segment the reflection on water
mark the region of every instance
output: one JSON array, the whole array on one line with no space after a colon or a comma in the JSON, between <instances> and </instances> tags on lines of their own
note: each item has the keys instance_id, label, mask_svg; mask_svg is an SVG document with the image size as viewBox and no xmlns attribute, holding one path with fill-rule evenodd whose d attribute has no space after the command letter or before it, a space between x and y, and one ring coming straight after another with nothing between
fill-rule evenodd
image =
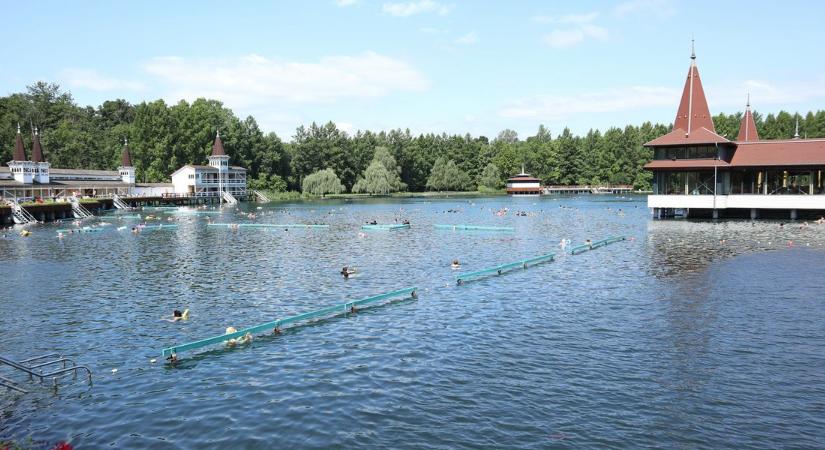
<instances>
[{"instance_id":1,"label":"reflection on water","mask_svg":"<svg viewBox=\"0 0 825 450\"><path fill-rule=\"evenodd\" d=\"M825 397L821 287L825 226L770 222L651 221L642 198L593 197L574 198L333 201L226 208L221 215L189 216L158 212L163 221L172 216L180 228L132 234L114 230L55 238L56 225L37 226L29 239L10 234L0 239L5 288L0 307L0 353L18 358L57 351L93 367L95 386L68 385L56 396L43 387L26 396L0 391L0 438L59 440L68 437L78 447L189 448L199 446L236 448L305 447L449 448L458 447L531 448L562 447L820 447L825 440L821 411ZM165 346L218 334L228 326L245 326L411 285L419 286L419 299L400 301L284 331L280 336L258 337L250 346L229 350L218 347L186 356L176 367L150 362ZM459 259L465 272L555 251L557 261L456 287L450 261ZM209 219L216 222L329 223L330 229L229 229L206 226ZM630 239L576 256L561 254L557 243L565 237L577 243L619 234ZM432 229L443 222L515 227L516 233L461 232ZM411 230L361 233L360 225L372 220L390 223L410 218ZM174 309L190 308L192 320L175 324L159 320ZM358 269L358 276L345 280L338 274L344 264ZM114 226L133 224L129 220L107 219ZM505 206L511 210L504 218L493 214ZM0 375L21 378L1 367Z\"/></svg>"}]
</instances>

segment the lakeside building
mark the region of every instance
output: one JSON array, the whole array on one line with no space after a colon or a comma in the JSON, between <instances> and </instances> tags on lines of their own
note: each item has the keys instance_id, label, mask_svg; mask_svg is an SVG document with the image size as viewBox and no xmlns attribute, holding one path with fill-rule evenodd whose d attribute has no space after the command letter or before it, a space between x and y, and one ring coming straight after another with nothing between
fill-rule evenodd
<instances>
[{"instance_id":1,"label":"lakeside building","mask_svg":"<svg viewBox=\"0 0 825 450\"><path fill-rule=\"evenodd\" d=\"M795 219L801 216L818 217L825 214L825 191L823 184L823 171L825 167L825 139L800 139L798 127L794 139L776 140L760 140L748 100L736 140L730 140L716 133L696 64L695 50L691 52L691 62L672 132L644 144L653 150L653 160L643 168L653 172L653 193L648 196L648 204L656 218L672 217L677 215L705 218L761 218Z\"/></svg>"},{"instance_id":2,"label":"lakeside building","mask_svg":"<svg viewBox=\"0 0 825 450\"><path fill-rule=\"evenodd\" d=\"M171 176L175 194L181 196L208 197L220 196L229 203L234 203L239 198L244 200L247 196L247 190L246 169L241 167L229 165L229 157L225 152L219 130L216 135L208 165L186 165L174 172Z\"/></svg>"},{"instance_id":3,"label":"lakeside building","mask_svg":"<svg viewBox=\"0 0 825 450\"><path fill-rule=\"evenodd\" d=\"M532 176L525 172L523 165L521 173L515 175L507 179L506 184L506 191L509 195L518 196L536 196L541 195L542 191L541 180Z\"/></svg>"},{"instance_id":4,"label":"lakeside building","mask_svg":"<svg viewBox=\"0 0 825 450\"><path fill-rule=\"evenodd\" d=\"M0 167L0 198L7 200L26 200L35 198L48 199L62 199L70 197L100 197L144 195L153 192L163 185L139 184L135 183L135 168L131 165L128 144L123 145L122 166L118 171L83 169L69 169L53 168L45 160L37 128L33 131L31 159L27 157L19 125L18 127L14 147L12 160L8 162L8 167ZM171 185L167 186L171 191Z\"/></svg>"},{"instance_id":5,"label":"lakeside building","mask_svg":"<svg viewBox=\"0 0 825 450\"><path fill-rule=\"evenodd\" d=\"M172 173L172 183L136 183L136 175L127 141L125 141L121 156L121 164L116 171L105 170L53 168L45 161L38 131L33 131L31 159L27 157L20 129L18 125L12 158L7 167L0 167L0 200L25 201L37 198L42 199L66 200L74 197L111 198L117 196L127 198L201 198L206 201L216 200L234 203L238 199L245 200L247 196L246 169L229 165L229 158L224 149L219 132L216 136L208 166L186 165Z\"/></svg>"}]
</instances>

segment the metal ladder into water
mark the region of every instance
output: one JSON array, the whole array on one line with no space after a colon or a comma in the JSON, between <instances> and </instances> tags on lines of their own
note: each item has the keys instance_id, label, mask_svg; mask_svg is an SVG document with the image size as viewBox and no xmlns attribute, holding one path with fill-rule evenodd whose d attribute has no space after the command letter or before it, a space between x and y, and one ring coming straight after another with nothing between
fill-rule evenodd
<instances>
[{"instance_id":1,"label":"metal ladder into water","mask_svg":"<svg viewBox=\"0 0 825 450\"><path fill-rule=\"evenodd\" d=\"M5 357L0 356L0 365L5 365L22 372L28 374L30 381L37 377L42 385L45 379L51 378L55 392L58 387L58 376L72 372L73 374L73 379L76 379L78 370L86 370L88 385L92 386L92 374L90 370L87 366L77 365L73 360L63 357L56 353L52 353L20 361L15 361ZM13 380L0 376L0 386L23 393L29 392ZM50 367L59 364L63 366L58 369L45 372Z\"/></svg>"},{"instance_id":2,"label":"metal ladder into water","mask_svg":"<svg viewBox=\"0 0 825 450\"><path fill-rule=\"evenodd\" d=\"M233 205L238 203L238 201L232 194L227 191L223 191L222 196L223 200L228 204Z\"/></svg>"},{"instance_id":3,"label":"metal ladder into water","mask_svg":"<svg viewBox=\"0 0 825 450\"><path fill-rule=\"evenodd\" d=\"M112 197L113 202L114 206L118 209L131 210L132 208L123 201L117 194L113 194Z\"/></svg>"},{"instance_id":4,"label":"metal ladder into water","mask_svg":"<svg viewBox=\"0 0 825 450\"><path fill-rule=\"evenodd\" d=\"M14 199L7 202L11 208L12 212L13 220L18 224L24 224L37 223L37 219L27 211Z\"/></svg>"},{"instance_id":5,"label":"metal ladder into water","mask_svg":"<svg viewBox=\"0 0 825 450\"><path fill-rule=\"evenodd\" d=\"M72 206L72 210L76 218L80 219L84 219L89 217L93 217L92 213L84 207L76 197L69 197L70 202Z\"/></svg>"},{"instance_id":6,"label":"metal ladder into water","mask_svg":"<svg viewBox=\"0 0 825 450\"><path fill-rule=\"evenodd\" d=\"M268 196L265 195L265 194L258 190L252 190L259 202L268 203L271 201Z\"/></svg>"}]
</instances>

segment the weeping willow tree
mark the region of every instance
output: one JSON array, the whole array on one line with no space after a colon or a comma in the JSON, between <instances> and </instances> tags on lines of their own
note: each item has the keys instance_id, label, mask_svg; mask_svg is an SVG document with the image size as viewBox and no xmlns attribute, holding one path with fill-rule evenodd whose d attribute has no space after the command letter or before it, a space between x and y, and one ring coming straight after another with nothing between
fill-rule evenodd
<instances>
[{"instance_id":1,"label":"weeping willow tree","mask_svg":"<svg viewBox=\"0 0 825 450\"><path fill-rule=\"evenodd\" d=\"M302 183L302 192L314 195L323 196L327 194L340 194L345 190L344 186L336 174L333 169L328 168L313 173L305 177Z\"/></svg>"}]
</instances>

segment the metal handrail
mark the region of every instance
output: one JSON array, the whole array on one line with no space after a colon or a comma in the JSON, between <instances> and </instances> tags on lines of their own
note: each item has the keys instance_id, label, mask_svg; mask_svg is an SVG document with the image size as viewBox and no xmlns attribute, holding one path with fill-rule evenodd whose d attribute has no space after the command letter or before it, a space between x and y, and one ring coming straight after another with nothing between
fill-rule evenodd
<instances>
[{"instance_id":1,"label":"metal handrail","mask_svg":"<svg viewBox=\"0 0 825 450\"><path fill-rule=\"evenodd\" d=\"M37 376L42 384L45 378L52 377L55 390L57 389L57 376L70 372L74 372L74 378L77 378L77 370L86 370L88 383L91 387L92 383L92 374L90 369L86 366L77 365L73 360L66 358L60 358L56 360L49 361L32 366L27 366L4 357L0 356L0 364L4 364L28 374L30 379ZM47 373L35 371L35 369L51 365L63 362L64 367ZM59 356L59 354L50 354L28 359L24 362L30 362L45 359L49 357ZM66 368L66 362L70 362L72 366Z\"/></svg>"},{"instance_id":2,"label":"metal handrail","mask_svg":"<svg viewBox=\"0 0 825 450\"><path fill-rule=\"evenodd\" d=\"M27 393L29 392L25 390L17 386L17 385L14 381L4 377L0 376L0 386L6 387L8 389L14 390L23 393Z\"/></svg>"},{"instance_id":3,"label":"metal handrail","mask_svg":"<svg viewBox=\"0 0 825 450\"><path fill-rule=\"evenodd\" d=\"M22 364L23 364L31 362L42 359L53 357L59 357L61 356L57 353L50 353L52 354L48 354L20 361L18 362Z\"/></svg>"}]
</instances>

